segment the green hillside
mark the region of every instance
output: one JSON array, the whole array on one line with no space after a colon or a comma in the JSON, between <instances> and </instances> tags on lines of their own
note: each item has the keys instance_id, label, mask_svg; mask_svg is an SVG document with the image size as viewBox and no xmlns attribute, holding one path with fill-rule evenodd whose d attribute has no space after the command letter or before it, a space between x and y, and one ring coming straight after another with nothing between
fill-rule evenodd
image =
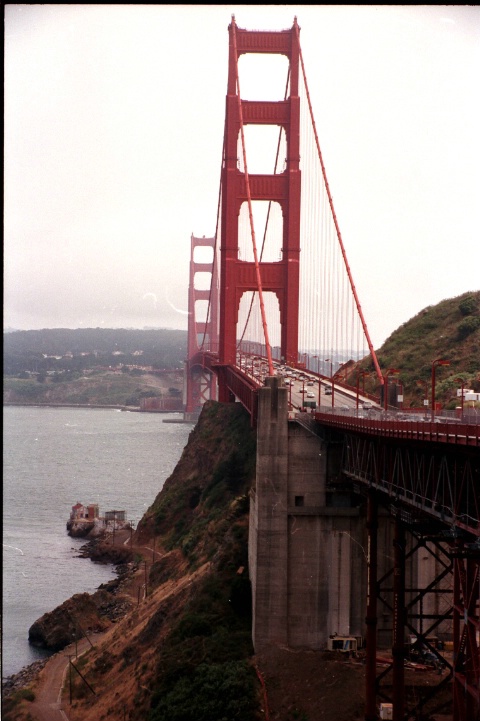
<instances>
[{"instance_id":1,"label":"green hillside","mask_svg":"<svg viewBox=\"0 0 480 721\"><path fill-rule=\"evenodd\" d=\"M186 357L187 331L168 329L106 329L102 328L78 329L59 329L4 332L4 375L17 375L22 372L73 371L81 372L86 369L115 367L120 364L148 366L157 369L170 369L181 368Z\"/></svg>"},{"instance_id":2,"label":"green hillside","mask_svg":"<svg viewBox=\"0 0 480 721\"><path fill-rule=\"evenodd\" d=\"M377 352L377 356L382 373L391 367L400 370L398 378L404 385L404 407L418 407L422 405L425 389L430 387L433 361L441 358L450 362L449 367L436 366L436 399L448 409L460 404L455 392L460 386L459 378L464 382L464 387L480 393L480 291L471 291L454 298L444 300L434 306L428 306L393 332ZM370 355L357 366L373 373L373 364ZM377 394L380 386L373 381L373 375L366 381L366 389ZM349 383L356 384L357 373L350 374Z\"/></svg>"},{"instance_id":3,"label":"green hillside","mask_svg":"<svg viewBox=\"0 0 480 721\"><path fill-rule=\"evenodd\" d=\"M187 331L163 329L97 329L47 329L4 333L4 372L3 403L74 405L94 405L139 406L142 398L157 397L170 400L181 398L183 383L182 369L186 355Z\"/></svg>"}]
</instances>

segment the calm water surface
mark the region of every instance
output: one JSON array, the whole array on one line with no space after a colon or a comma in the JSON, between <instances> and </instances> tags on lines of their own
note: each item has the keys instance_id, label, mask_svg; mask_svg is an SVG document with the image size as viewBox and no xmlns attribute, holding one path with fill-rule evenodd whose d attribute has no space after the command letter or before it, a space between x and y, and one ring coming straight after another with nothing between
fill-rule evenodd
<instances>
[{"instance_id":1,"label":"calm water surface","mask_svg":"<svg viewBox=\"0 0 480 721\"><path fill-rule=\"evenodd\" d=\"M112 567L94 564L89 560L76 557L84 540L70 538L66 532L66 522L74 503L98 503L101 515L105 510L126 509L128 519L138 522L175 467L192 429L192 425L163 423L164 419L179 417L174 415L123 412L109 409L91 409L8 407L4 409L3 455L4 471L3 496L3 597L2 630L2 677L8 676L45 655L28 644L28 630L33 622L75 593L92 592L101 584L115 577Z\"/></svg>"}]
</instances>

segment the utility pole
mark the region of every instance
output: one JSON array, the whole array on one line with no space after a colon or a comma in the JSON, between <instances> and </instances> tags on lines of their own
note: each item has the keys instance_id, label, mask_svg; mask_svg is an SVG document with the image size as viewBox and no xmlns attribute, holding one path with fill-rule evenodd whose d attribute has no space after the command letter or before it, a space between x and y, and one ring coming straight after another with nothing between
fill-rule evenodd
<instances>
[{"instance_id":1,"label":"utility pole","mask_svg":"<svg viewBox=\"0 0 480 721\"><path fill-rule=\"evenodd\" d=\"M72 668L71 655L68 655L69 663L69 697L70 707L72 704Z\"/></svg>"},{"instance_id":2,"label":"utility pole","mask_svg":"<svg viewBox=\"0 0 480 721\"><path fill-rule=\"evenodd\" d=\"M131 521L130 524L130 549L132 552L132 541L133 527L134 521Z\"/></svg>"}]
</instances>

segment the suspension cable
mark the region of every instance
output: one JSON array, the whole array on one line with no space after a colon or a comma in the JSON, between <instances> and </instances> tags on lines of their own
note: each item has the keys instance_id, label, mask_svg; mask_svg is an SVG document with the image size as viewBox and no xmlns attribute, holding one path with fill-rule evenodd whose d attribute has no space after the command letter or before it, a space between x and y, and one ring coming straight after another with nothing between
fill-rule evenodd
<instances>
[{"instance_id":1,"label":"suspension cable","mask_svg":"<svg viewBox=\"0 0 480 721\"><path fill-rule=\"evenodd\" d=\"M382 375L365 320L348 262L342 238L333 203L333 199L331 194L318 138L308 86L300 42L298 25L295 24L300 59L307 100L310 113L317 150L330 207L338 239L346 270L354 297L360 319L372 358L378 379L383 384L384 380Z\"/></svg>"},{"instance_id":2,"label":"suspension cable","mask_svg":"<svg viewBox=\"0 0 480 721\"><path fill-rule=\"evenodd\" d=\"M272 356L268 333L264 303L262 282L258 257L253 219L252 204L245 146L243 116L238 68L238 57L236 39L236 24L232 21L233 38L233 42L235 57L235 68L237 92L237 100L239 115L245 180L246 186L249 216L251 231L255 268L260 304L263 329L270 377L274 375Z\"/></svg>"}]
</instances>

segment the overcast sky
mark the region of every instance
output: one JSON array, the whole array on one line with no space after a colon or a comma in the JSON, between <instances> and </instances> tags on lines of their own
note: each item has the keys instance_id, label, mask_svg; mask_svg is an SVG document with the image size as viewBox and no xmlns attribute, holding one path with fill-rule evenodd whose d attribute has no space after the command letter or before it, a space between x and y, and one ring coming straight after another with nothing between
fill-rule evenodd
<instances>
[{"instance_id":1,"label":"overcast sky","mask_svg":"<svg viewBox=\"0 0 480 721\"><path fill-rule=\"evenodd\" d=\"M66 5L7 5L5 9L4 326L22 329L65 327L186 327L190 235L214 235L221 161L228 55L228 27L233 13L239 28L285 30L298 18L302 48L320 142L346 252L375 348L401 324L427 306L480 287L480 7L434 6Z\"/></svg>"}]
</instances>

